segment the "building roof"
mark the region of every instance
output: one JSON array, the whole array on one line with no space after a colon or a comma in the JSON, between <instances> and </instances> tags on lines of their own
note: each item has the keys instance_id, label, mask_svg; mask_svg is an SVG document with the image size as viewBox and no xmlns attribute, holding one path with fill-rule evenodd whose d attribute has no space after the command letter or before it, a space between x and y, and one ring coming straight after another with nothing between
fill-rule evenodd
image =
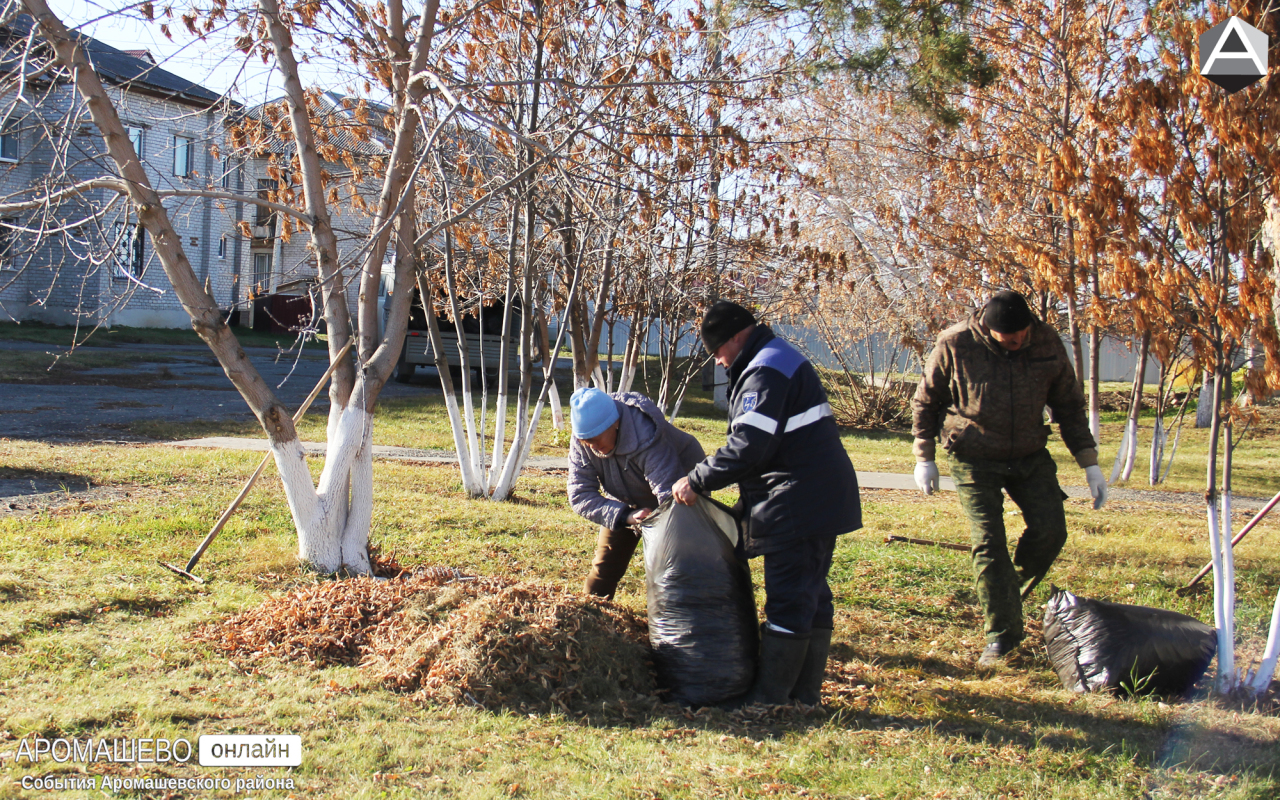
<instances>
[{"instance_id":1,"label":"building roof","mask_svg":"<svg viewBox=\"0 0 1280 800\"><path fill-rule=\"evenodd\" d=\"M336 161L335 153L348 153L354 156L371 157L389 154L393 134L380 124L388 108L373 101L364 100L367 123L358 120L356 110L360 103L359 99L344 96L330 91L319 94L318 107L312 110L311 118L317 147L325 161ZM271 101L243 109L243 117L262 122L267 119L267 107L279 108L285 101L284 96ZM280 154L292 152L295 145L291 136L283 140L274 139L263 146L264 151ZM228 119L235 125L238 118L234 115Z\"/></svg>"},{"instance_id":2,"label":"building roof","mask_svg":"<svg viewBox=\"0 0 1280 800\"><path fill-rule=\"evenodd\" d=\"M72 31L80 40L92 65L103 80L127 90L144 92L180 102L206 107L223 100L222 96L200 85L157 66L147 50L122 51L77 31ZM23 14L14 18L8 25L8 38L12 43L17 37L27 38L34 22L30 16Z\"/></svg>"},{"instance_id":3,"label":"building roof","mask_svg":"<svg viewBox=\"0 0 1280 800\"><path fill-rule=\"evenodd\" d=\"M145 60L152 64L156 64L157 62L148 49L132 49L122 51L128 55Z\"/></svg>"}]
</instances>

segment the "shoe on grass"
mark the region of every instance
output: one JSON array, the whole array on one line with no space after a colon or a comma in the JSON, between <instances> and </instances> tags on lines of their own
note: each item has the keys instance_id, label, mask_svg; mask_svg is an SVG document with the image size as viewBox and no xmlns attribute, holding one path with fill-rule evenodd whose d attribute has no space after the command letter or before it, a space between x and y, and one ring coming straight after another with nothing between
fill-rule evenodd
<instances>
[{"instance_id":1,"label":"shoe on grass","mask_svg":"<svg viewBox=\"0 0 1280 800\"><path fill-rule=\"evenodd\" d=\"M1002 640L997 640L986 645L977 662L977 666L981 668L992 668L1004 661L1008 654L1018 647L1019 642L1010 642Z\"/></svg>"}]
</instances>

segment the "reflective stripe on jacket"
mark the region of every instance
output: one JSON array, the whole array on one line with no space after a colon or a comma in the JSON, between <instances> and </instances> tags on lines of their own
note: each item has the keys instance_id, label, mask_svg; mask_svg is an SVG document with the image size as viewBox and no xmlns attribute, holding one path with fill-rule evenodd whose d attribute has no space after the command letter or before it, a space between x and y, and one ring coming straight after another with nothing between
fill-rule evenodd
<instances>
[{"instance_id":1,"label":"reflective stripe on jacket","mask_svg":"<svg viewBox=\"0 0 1280 800\"><path fill-rule=\"evenodd\" d=\"M785 550L786 544L803 538L843 534L861 527L860 499L855 471L843 447L826 393L816 372L805 356L762 324L757 326L729 370L730 411L727 443L689 473L691 488L704 493L738 483L744 511L743 526L749 555Z\"/></svg>"}]
</instances>

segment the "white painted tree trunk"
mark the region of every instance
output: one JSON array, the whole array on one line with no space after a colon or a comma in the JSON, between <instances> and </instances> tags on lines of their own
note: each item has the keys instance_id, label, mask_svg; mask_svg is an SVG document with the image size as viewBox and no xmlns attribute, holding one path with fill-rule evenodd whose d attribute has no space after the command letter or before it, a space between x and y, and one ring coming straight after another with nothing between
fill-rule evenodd
<instances>
[{"instance_id":1,"label":"white painted tree trunk","mask_svg":"<svg viewBox=\"0 0 1280 800\"><path fill-rule=\"evenodd\" d=\"M1218 683L1220 690L1224 690L1234 669L1233 637L1226 628L1225 595L1224 587L1226 582L1225 565L1223 561L1217 507L1210 502L1206 506L1210 539L1213 583L1214 609L1214 623L1217 636L1218 664Z\"/></svg>"},{"instance_id":2,"label":"white painted tree trunk","mask_svg":"<svg viewBox=\"0 0 1280 800\"><path fill-rule=\"evenodd\" d=\"M1271 618L1268 637L1262 660L1257 671L1252 677L1250 685L1255 694L1262 694L1268 690L1273 679L1278 660L1280 660L1280 591L1278 591Z\"/></svg>"},{"instance_id":3,"label":"white painted tree trunk","mask_svg":"<svg viewBox=\"0 0 1280 800\"><path fill-rule=\"evenodd\" d=\"M563 411L557 385L553 377L549 379L551 384L549 391L548 398L552 413L552 417L553 427L557 430L565 430Z\"/></svg>"},{"instance_id":4,"label":"white painted tree trunk","mask_svg":"<svg viewBox=\"0 0 1280 800\"><path fill-rule=\"evenodd\" d=\"M1129 446L1121 478L1127 482L1132 475L1133 470L1136 462L1136 454L1139 448L1139 441L1138 424L1137 420L1130 420L1127 426L1126 435L1129 442Z\"/></svg>"},{"instance_id":5,"label":"white painted tree trunk","mask_svg":"<svg viewBox=\"0 0 1280 800\"><path fill-rule=\"evenodd\" d=\"M1108 481L1109 484L1115 484L1120 477L1124 467L1127 462L1133 441L1129 424L1126 423L1121 442L1119 447L1113 464L1113 468Z\"/></svg>"},{"instance_id":6,"label":"white painted tree trunk","mask_svg":"<svg viewBox=\"0 0 1280 800\"><path fill-rule=\"evenodd\" d=\"M1164 449L1167 441L1167 437L1161 416L1157 415L1153 425L1153 434L1150 448L1149 467L1149 484L1153 486L1159 482L1161 464L1163 461Z\"/></svg>"},{"instance_id":7,"label":"white painted tree trunk","mask_svg":"<svg viewBox=\"0 0 1280 800\"><path fill-rule=\"evenodd\" d=\"M495 487L499 471L498 466L501 462L503 448L505 444L507 409L507 394L502 390L503 380L497 397L494 414L495 420L492 455L489 462L491 466L489 474L488 488L489 492ZM501 362L505 371L506 362L504 358Z\"/></svg>"},{"instance_id":8,"label":"white painted tree trunk","mask_svg":"<svg viewBox=\"0 0 1280 800\"><path fill-rule=\"evenodd\" d=\"M313 484L300 440L272 443L272 449L298 536L300 561L322 573L372 574L368 554L368 537L372 516L373 493L371 448L372 416L359 408L349 407L343 411L329 442L325 465L318 484Z\"/></svg>"},{"instance_id":9,"label":"white painted tree trunk","mask_svg":"<svg viewBox=\"0 0 1280 800\"><path fill-rule=\"evenodd\" d=\"M1221 550L1220 560L1222 576L1220 591L1215 594L1221 598L1215 605L1221 605L1221 622L1218 633L1219 647L1219 685L1222 692L1232 691L1237 686L1237 679L1234 655L1234 631L1235 577L1231 525L1231 503L1230 492L1223 492L1220 496L1221 505L1219 519L1221 530L1216 543Z\"/></svg>"}]
</instances>

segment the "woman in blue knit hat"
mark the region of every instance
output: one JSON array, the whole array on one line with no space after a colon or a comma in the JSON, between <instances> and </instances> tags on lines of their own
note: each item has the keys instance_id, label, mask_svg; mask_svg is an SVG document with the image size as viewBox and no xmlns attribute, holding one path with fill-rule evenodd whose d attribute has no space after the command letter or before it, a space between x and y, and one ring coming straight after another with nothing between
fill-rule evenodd
<instances>
[{"instance_id":1,"label":"woman in blue knit hat","mask_svg":"<svg viewBox=\"0 0 1280 800\"><path fill-rule=\"evenodd\" d=\"M671 486L704 458L704 450L693 436L674 427L652 401L640 393L622 392L611 395L589 386L575 391L569 400L573 433L569 457L568 497L575 512L600 526L595 556L584 586L586 593L612 599L641 537L634 527L671 495Z\"/></svg>"}]
</instances>

